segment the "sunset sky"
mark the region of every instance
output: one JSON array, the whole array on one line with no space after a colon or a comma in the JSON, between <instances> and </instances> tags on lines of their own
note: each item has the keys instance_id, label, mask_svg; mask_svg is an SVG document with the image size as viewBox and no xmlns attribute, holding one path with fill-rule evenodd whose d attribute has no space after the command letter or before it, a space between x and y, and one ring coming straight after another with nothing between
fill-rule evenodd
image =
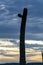
<instances>
[{"instance_id":1,"label":"sunset sky","mask_svg":"<svg viewBox=\"0 0 43 65\"><path fill-rule=\"evenodd\" d=\"M26 62L42 62L42 54L41 54L43 50L43 0L0 0L0 63L15 62L19 62L20 53L19 50L20 50L19 47L20 43L19 45L20 30L21 20L18 16L19 13L23 14L23 9L26 8L28 9L28 13L27 17L26 26L25 41L26 55Z\"/></svg>"},{"instance_id":2,"label":"sunset sky","mask_svg":"<svg viewBox=\"0 0 43 65\"><path fill-rule=\"evenodd\" d=\"M19 47L20 49L19 44L20 46L19 40L15 39L0 39L0 61L1 65L3 63L13 63L11 62L15 63L19 63L20 61L20 52L18 51L20 51ZM43 47L43 41L29 40L25 40L25 51L26 59L26 63L35 62L42 62L42 54L41 54L43 50L42 51ZM40 43L40 44L39 45L39 43Z\"/></svg>"}]
</instances>

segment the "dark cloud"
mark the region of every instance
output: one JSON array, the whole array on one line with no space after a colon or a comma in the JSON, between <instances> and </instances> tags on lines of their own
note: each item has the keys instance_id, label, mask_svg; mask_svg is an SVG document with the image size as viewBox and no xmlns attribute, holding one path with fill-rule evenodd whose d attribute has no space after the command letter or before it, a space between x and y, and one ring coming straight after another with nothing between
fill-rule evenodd
<instances>
[{"instance_id":1,"label":"dark cloud","mask_svg":"<svg viewBox=\"0 0 43 65\"><path fill-rule=\"evenodd\" d=\"M20 13L22 14L24 6L25 7L29 10L28 11L27 22L26 29L26 40L27 38L30 39L42 39L43 40L42 34L43 36L42 32L43 34L43 1L41 0L41 3L40 0L26 0L28 1L24 0L3 0L5 1L1 0L0 1L0 36L1 38L5 37L9 37L7 38L12 37L10 38L14 37L12 38L17 38L17 35L19 38L19 35L16 34L20 33L20 29L21 21L19 17L17 16L19 12ZM29 37L27 34L27 33L29 33ZM1 34L2 34L2 35L1 36ZM10 36L10 34L11 34L11 35ZM32 34L32 35L31 36L31 34ZM38 34L39 34L39 35L38 36Z\"/></svg>"}]
</instances>

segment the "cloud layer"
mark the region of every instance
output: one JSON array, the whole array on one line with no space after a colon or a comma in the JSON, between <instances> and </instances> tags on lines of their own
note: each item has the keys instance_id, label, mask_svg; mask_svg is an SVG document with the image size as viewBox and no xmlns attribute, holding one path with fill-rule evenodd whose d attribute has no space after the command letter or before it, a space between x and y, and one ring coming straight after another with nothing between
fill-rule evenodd
<instances>
[{"instance_id":1,"label":"cloud layer","mask_svg":"<svg viewBox=\"0 0 43 65\"><path fill-rule=\"evenodd\" d=\"M0 38L17 38L15 39L19 38L20 32L21 19L18 17L18 13L21 13L22 15L23 9L24 7L28 9L27 23L26 26L26 34L25 38L28 39L39 40L43 40L43 33L42 35L43 31L43 1L41 0L42 1L38 0L26 0L28 1L24 0L20 1L21 0L3 0L5 1L1 0L0 1ZM19 6L20 6L20 7L19 8Z\"/></svg>"},{"instance_id":2,"label":"cloud layer","mask_svg":"<svg viewBox=\"0 0 43 65\"><path fill-rule=\"evenodd\" d=\"M6 63L15 62L19 62L20 60L20 45L19 40L15 39L0 39L0 63L3 63L1 62ZM43 41L31 40L25 40L25 47L26 51L25 49L26 53L26 60L27 64L29 62L42 62L42 58L41 51L43 51ZM35 58L37 59L34 59ZM9 60L9 61L8 62L8 60Z\"/></svg>"}]
</instances>

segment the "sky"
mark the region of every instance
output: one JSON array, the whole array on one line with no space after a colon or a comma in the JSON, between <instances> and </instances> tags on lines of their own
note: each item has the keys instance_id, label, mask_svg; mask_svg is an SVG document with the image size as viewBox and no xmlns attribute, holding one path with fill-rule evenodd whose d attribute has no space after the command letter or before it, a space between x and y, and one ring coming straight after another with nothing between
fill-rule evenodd
<instances>
[{"instance_id":1,"label":"sky","mask_svg":"<svg viewBox=\"0 0 43 65\"><path fill-rule=\"evenodd\" d=\"M20 30L21 20L18 16L19 13L23 14L23 9L26 8L28 9L28 12L26 24L26 28L25 39L27 39L31 40L29 39L34 40L43 40L43 0L39 1L41 0L0 0L0 38L11 38L18 39L20 35Z\"/></svg>"},{"instance_id":2,"label":"sky","mask_svg":"<svg viewBox=\"0 0 43 65\"><path fill-rule=\"evenodd\" d=\"M25 46L26 50L26 61L29 62L40 62L38 61L42 62L42 57L41 53L43 50L43 0L0 0L0 63L4 62L2 63L13 62L20 62L18 61L19 57L19 52L20 54L19 49L20 51L19 46L19 41L18 40L20 36L20 30L21 22L21 18L18 17L19 12L21 14L23 14L23 9L26 8L28 9L28 11L26 23L25 39L26 40L25 44L26 48ZM13 50L16 49L16 51Z\"/></svg>"},{"instance_id":3,"label":"sky","mask_svg":"<svg viewBox=\"0 0 43 65\"><path fill-rule=\"evenodd\" d=\"M19 63L20 61L20 49L19 44L20 46L19 41L20 40L14 39L0 39L0 64L7 63ZM37 62L42 62L42 57L41 53L43 53L40 51L43 51L42 48L43 50L43 41L29 40L25 40L25 54L26 58L25 56L26 60L26 63ZM42 44L39 44L40 43Z\"/></svg>"}]
</instances>

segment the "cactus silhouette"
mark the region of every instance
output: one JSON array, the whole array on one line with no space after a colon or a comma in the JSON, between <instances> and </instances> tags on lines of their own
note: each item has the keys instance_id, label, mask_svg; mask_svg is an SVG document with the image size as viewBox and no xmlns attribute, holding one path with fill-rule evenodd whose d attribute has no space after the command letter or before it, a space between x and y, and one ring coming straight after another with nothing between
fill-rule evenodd
<instances>
[{"instance_id":1,"label":"cactus silhouette","mask_svg":"<svg viewBox=\"0 0 43 65\"><path fill-rule=\"evenodd\" d=\"M23 15L19 14L17 15L21 18L22 18L20 31L20 65L25 65L26 64L25 53L25 30L26 24L27 12L27 8L24 8L23 13Z\"/></svg>"},{"instance_id":2,"label":"cactus silhouette","mask_svg":"<svg viewBox=\"0 0 43 65\"><path fill-rule=\"evenodd\" d=\"M42 64L43 62L43 51L42 53Z\"/></svg>"}]
</instances>

